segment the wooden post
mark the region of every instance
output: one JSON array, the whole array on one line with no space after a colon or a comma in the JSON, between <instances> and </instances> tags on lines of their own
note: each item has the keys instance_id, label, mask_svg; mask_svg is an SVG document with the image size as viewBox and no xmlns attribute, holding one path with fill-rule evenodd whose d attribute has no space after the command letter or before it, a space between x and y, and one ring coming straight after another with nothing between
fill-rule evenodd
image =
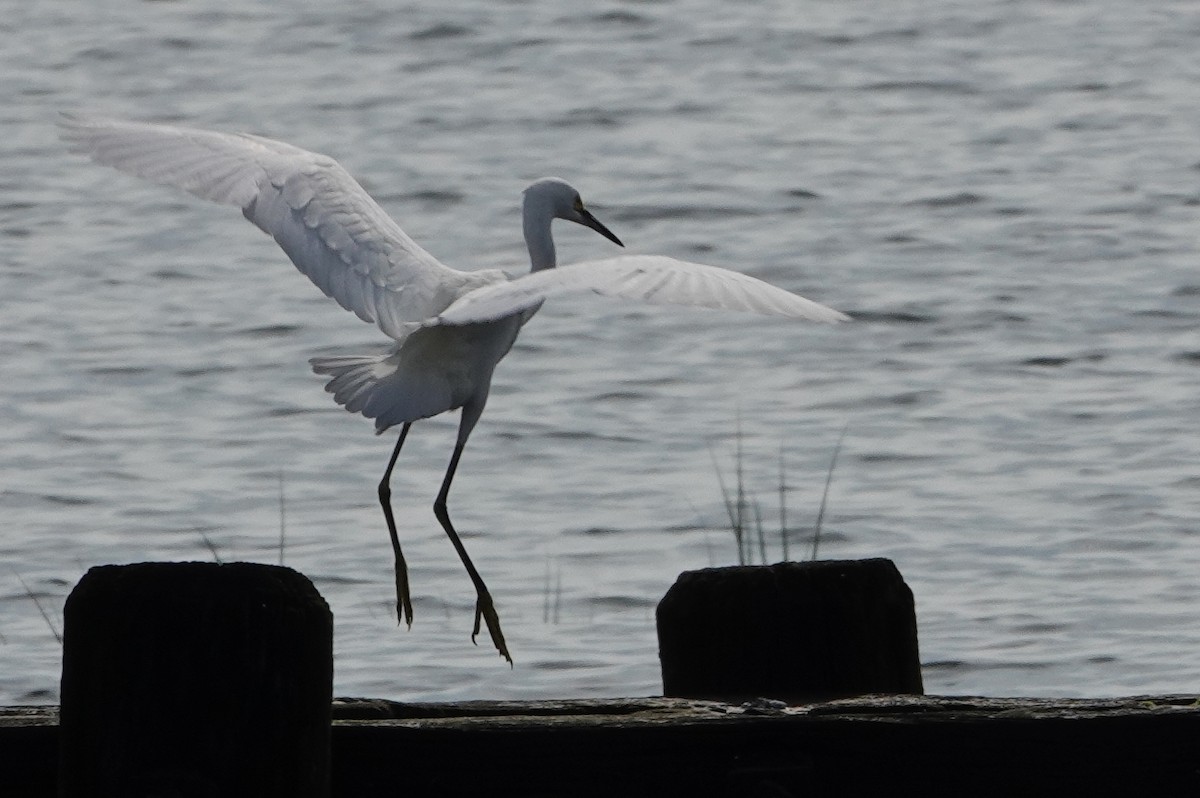
<instances>
[{"instance_id":1,"label":"wooden post","mask_svg":"<svg viewBox=\"0 0 1200 798\"><path fill-rule=\"evenodd\" d=\"M875 693L923 694L912 593L893 563L885 558L850 561L820 561L706 569L683 573L658 605L657 616L664 696L739 701L760 697L799 703Z\"/></svg>"},{"instance_id":2,"label":"wooden post","mask_svg":"<svg viewBox=\"0 0 1200 798\"><path fill-rule=\"evenodd\" d=\"M308 579L290 568L247 563L146 563L92 568L72 591L65 604L59 774L61 798L158 795L323 798L328 797L332 685L332 617L327 605Z\"/></svg>"}]
</instances>

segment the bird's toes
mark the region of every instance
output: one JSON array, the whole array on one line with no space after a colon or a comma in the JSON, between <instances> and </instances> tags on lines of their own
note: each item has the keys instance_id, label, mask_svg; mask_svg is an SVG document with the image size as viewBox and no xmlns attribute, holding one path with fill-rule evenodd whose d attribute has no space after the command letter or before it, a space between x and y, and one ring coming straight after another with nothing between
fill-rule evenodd
<instances>
[{"instance_id":1,"label":"bird's toes","mask_svg":"<svg viewBox=\"0 0 1200 798\"><path fill-rule=\"evenodd\" d=\"M397 624L405 624L407 629L411 630L413 615L411 604L405 600L398 600L396 604Z\"/></svg>"},{"instance_id":2,"label":"bird's toes","mask_svg":"<svg viewBox=\"0 0 1200 798\"><path fill-rule=\"evenodd\" d=\"M480 632L481 628L482 611L481 606L481 601L477 600L474 619L473 630L471 636L472 643L477 645L476 638Z\"/></svg>"},{"instance_id":3,"label":"bird's toes","mask_svg":"<svg viewBox=\"0 0 1200 798\"><path fill-rule=\"evenodd\" d=\"M504 636L500 626L498 615L489 596L481 595L477 599L475 624L472 639L473 643L480 630L481 619L485 622L490 637L498 653L512 666L513 660L508 650Z\"/></svg>"}]
</instances>

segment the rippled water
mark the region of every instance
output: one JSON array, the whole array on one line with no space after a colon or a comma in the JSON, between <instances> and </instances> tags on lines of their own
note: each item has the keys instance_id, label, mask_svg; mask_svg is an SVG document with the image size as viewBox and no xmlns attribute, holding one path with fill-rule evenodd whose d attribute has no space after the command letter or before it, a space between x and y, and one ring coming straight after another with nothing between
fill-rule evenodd
<instances>
[{"instance_id":1,"label":"rippled water","mask_svg":"<svg viewBox=\"0 0 1200 798\"><path fill-rule=\"evenodd\" d=\"M93 563L212 557L276 560L282 519L287 563L312 576L335 610L337 693L432 699L652 694L660 690L652 610L679 571L735 559L709 447L729 478L740 425L746 482L775 531L780 446L786 460L792 552L802 555L836 437L849 425L831 490L822 557L893 557L916 594L927 690L942 693L1081 695L1194 691L1200 635L1200 389L1200 145L1200 12L1192 3L892 2L829 3L599 2L575 12L553 3L289 5L162 2L88 5L46 1L7 4L3 19L0 200L0 509L0 704L54 700L61 651L19 580L23 578L56 622L70 587ZM763 319L563 298L542 309L498 371L489 408L466 453L450 507L499 603L516 668L468 642L473 592L429 509L453 441L453 417L416 426L394 483L418 613L411 633L395 628L388 544L373 492L393 440L333 405L305 364L313 353L375 351L382 337L321 296L237 213L129 179L64 153L52 126L59 108L270 134L338 157L418 241L452 266L525 268L517 198L526 181L546 173L567 177L630 248L735 267L855 314L857 323L828 329ZM556 230L564 261L612 253L609 243L582 228Z\"/></svg>"}]
</instances>

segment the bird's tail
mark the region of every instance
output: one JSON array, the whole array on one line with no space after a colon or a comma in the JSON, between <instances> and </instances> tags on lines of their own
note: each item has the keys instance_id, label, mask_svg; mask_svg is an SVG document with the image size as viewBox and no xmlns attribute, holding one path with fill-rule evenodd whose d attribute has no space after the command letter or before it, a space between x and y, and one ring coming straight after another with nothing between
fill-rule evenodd
<instances>
[{"instance_id":1,"label":"bird's tail","mask_svg":"<svg viewBox=\"0 0 1200 798\"><path fill-rule=\"evenodd\" d=\"M454 393L442 370L420 369L419 356L413 363L413 356L406 357L403 351L394 351L389 354L311 358L310 363L315 373L330 376L326 389L347 410L374 419L376 432L381 433L393 425L429 417L461 405L463 400L455 400Z\"/></svg>"},{"instance_id":2,"label":"bird's tail","mask_svg":"<svg viewBox=\"0 0 1200 798\"><path fill-rule=\"evenodd\" d=\"M377 355L321 357L309 359L314 373L332 376L326 385L326 391L332 394L335 401L349 411L378 419L383 409L382 400L386 398L385 392L378 390L382 381L396 374L396 363L389 362L390 354ZM381 426L377 421L377 432L381 432L391 424Z\"/></svg>"}]
</instances>

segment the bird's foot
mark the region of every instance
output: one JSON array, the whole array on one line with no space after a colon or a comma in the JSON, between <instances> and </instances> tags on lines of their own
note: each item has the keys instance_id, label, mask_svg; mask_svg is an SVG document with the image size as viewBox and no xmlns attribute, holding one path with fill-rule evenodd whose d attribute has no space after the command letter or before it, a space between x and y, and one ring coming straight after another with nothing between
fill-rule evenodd
<instances>
[{"instance_id":1,"label":"bird's foot","mask_svg":"<svg viewBox=\"0 0 1200 798\"><path fill-rule=\"evenodd\" d=\"M475 639L481 631L481 620L486 622L487 629L492 641L500 655L512 666L513 660L507 648L503 633L500 627L499 619L490 595L486 591L478 594L472 637L472 642L477 644Z\"/></svg>"},{"instance_id":2,"label":"bird's foot","mask_svg":"<svg viewBox=\"0 0 1200 798\"><path fill-rule=\"evenodd\" d=\"M397 595L396 610L398 624L405 623L410 631L413 618L413 611L409 589L406 569L396 568L396 591Z\"/></svg>"}]
</instances>

